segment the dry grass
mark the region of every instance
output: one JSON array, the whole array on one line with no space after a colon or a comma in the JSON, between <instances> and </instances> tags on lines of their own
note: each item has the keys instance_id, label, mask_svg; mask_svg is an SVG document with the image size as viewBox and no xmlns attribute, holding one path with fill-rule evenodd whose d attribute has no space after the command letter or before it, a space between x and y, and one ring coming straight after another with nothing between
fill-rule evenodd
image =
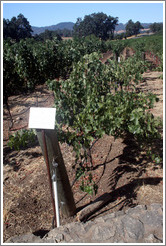
<instances>
[{"instance_id":1,"label":"dry grass","mask_svg":"<svg viewBox=\"0 0 166 246\"><path fill-rule=\"evenodd\" d=\"M141 203L147 205L145 204L149 204L149 200L152 203L162 203L163 201L163 191L161 190L161 186L155 186L147 185L143 184L139 189L137 192L137 196Z\"/></svg>"}]
</instances>

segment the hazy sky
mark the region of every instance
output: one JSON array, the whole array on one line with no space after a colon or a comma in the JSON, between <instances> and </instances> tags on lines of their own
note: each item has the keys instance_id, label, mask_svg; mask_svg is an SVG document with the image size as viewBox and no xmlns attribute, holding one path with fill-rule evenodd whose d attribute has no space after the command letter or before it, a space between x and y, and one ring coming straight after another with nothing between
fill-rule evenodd
<instances>
[{"instance_id":1,"label":"hazy sky","mask_svg":"<svg viewBox=\"0 0 166 246\"><path fill-rule=\"evenodd\" d=\"M84 18L84 16L94 13L102 12L108 15L119 18L119 23L126 23L131 18L134 22L139 21L143 23L163 22L163 2L159 1L153 2L154 1L138 2L140 1L126 2L111 1L107 2L89 2L91 1L83 2L64 2L60 1L46 2L28 2L30 1L22 2L11 2L1 2L3 9L3 18L10 20L13 16L17 17L20 13L24 15L29 21L31 26L45 26L54 25L60 22L73 22L75 23L78 17Z\"/></svg>"}]
</instances>

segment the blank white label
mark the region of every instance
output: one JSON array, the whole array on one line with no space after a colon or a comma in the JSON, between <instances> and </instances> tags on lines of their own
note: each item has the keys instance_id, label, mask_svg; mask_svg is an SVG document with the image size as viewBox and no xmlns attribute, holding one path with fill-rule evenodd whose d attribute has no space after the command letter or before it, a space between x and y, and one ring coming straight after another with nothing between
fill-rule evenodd
<instances>
[{"instance_id":1,"label":"blank white label","mask_svg":"<svg viewBox=\"0 0 166 246\"><path fill-rule=\"evenodd\" d=\"M53 129L55 128L55 124L56 108L46 108L36 107L32 107L30 108L29 121L29 128L40 129Z\"/></svg>"}]
</instances>

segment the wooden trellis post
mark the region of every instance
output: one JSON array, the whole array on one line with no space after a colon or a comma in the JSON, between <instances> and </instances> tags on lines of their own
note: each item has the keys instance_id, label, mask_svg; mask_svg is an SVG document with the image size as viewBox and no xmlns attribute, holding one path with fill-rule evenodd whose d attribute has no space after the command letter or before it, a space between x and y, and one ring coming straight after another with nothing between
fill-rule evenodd
<instances>
[{"instance_id":1,"label":"wooden trellis post","mask_svg":"<svg viewBox=\"0 0 166 246\"><path fill-rule=\"evenodd\" d=\"M60 208L61 216L65 217L69 217L74 215L76 211L76 208L70 184L65 166L61 152L57 137L56 130L54 129L55 123L55 108L31 108L30 113L29 128L35 128L40 146L41 146L42 151L47 167L51 195L52 203L53 203L54 217L55 219L55 210L56 210L56 216ZM56 192L53 188L52 181L56 183L57 191L57 195ZM55 200L55 197L58 197L58 201ZM55 203L57 202L57 210L56 208ZM58 227L58 222L57 225Z\"/></svg>"},{"instance_id":2,"label":"wooden trellis post","mask_svg":"<svg viewBox=\"0 0 166 246\"><path fill-rule=\"evenodd\" d=\"M59 202L62 214L66 217L70 217L70 216L74 215L76 209L70 184L65 166L61 152L57 138L57 135L55 130L45 130L44 129L47 148L48 158L51 176L52 176L54 171L56 167L52 166L54 161L58 164L57 169L57 176L58 192ZM39 143L41 147L45 160L46 160L42 132L42 130L36 130Z\"/></svg>"}]
</instances>

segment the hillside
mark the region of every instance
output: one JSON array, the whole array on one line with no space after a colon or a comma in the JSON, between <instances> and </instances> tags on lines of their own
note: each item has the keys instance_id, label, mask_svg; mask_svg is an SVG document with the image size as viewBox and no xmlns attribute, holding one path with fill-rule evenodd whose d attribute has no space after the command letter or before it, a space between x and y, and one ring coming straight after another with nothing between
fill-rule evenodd
<instances>
[{"instance_id":1,"label":"hillside","mask_svg":"<svg viewBox=\"0 0 166 246\"><path fill-rule=\"evenodd\" d=\"M48 26L42 27L38 27L32 26L33 34L33 35L42 33L46 30L54 31L60 29L67 29L72 30L74 25L74 23L72 22L63 22L59 23L55 25Z\"/></svg>"},{"instance_id":2,"label":"hillside","mask_svg":"<svg viewBox=\"0 0 166 246\"><path fill-rule=\"evenodd\" d=\"M59 23L55 25L48 26L42 27L38 27L32 26L33 34L33 35L42 33L43 32L46 30L49 30L54 31L60 29L67 29L72 30L75 23L71 22L62 22L60 23ZM116 26L115 30L116 32L120 31L124 31L126 26L126 24L120 23ZM149 28L149 26L153 23L141 23L141 25L145 28Z\"/></svg>"}]
</instances>

